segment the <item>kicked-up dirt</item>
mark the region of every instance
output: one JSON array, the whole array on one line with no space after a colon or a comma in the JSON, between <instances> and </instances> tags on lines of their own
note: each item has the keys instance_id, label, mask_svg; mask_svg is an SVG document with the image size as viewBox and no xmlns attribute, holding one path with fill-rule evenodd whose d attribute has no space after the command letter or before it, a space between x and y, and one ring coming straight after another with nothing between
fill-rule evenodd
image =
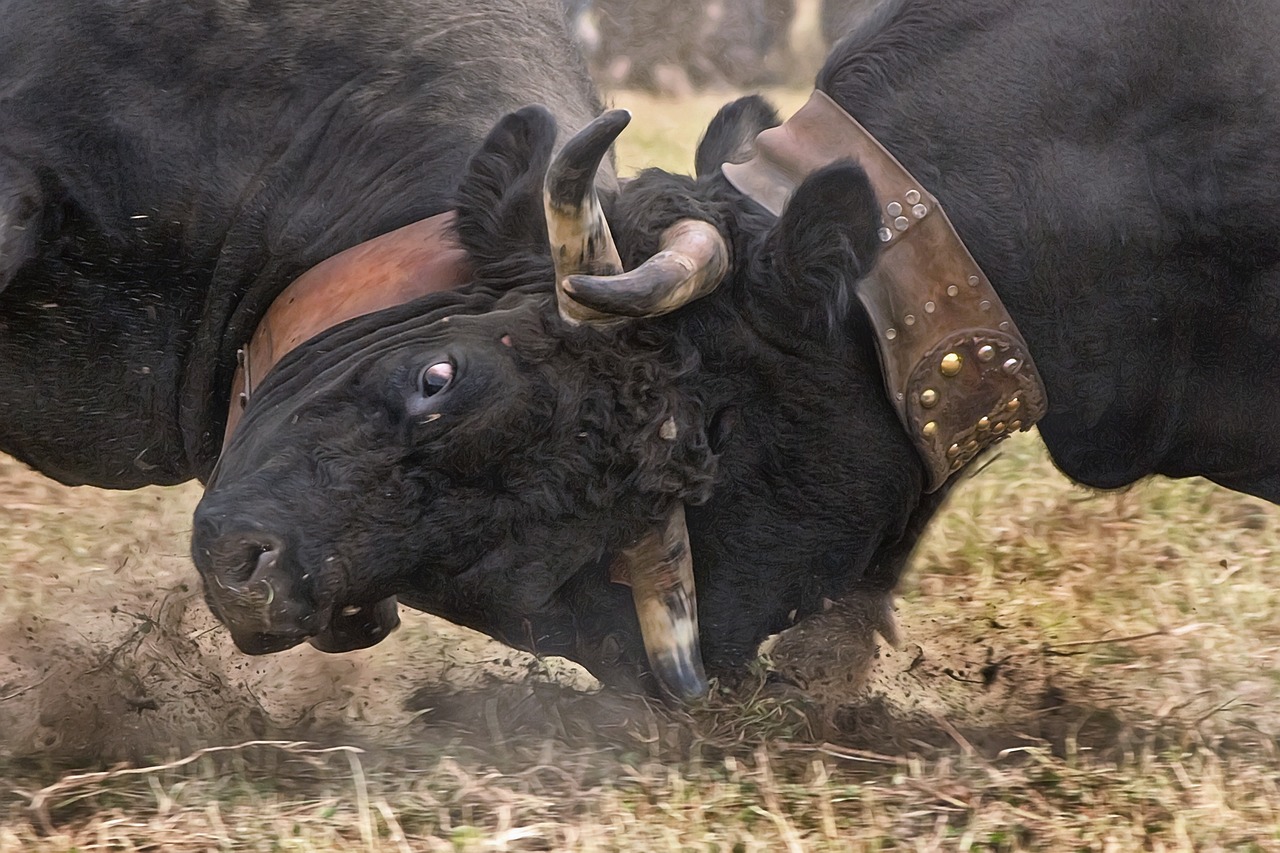
<instances>
[{"instance_id":1,"label":"kicked-up dirt","mask_svg":"<svg viewBox=\"0 0 1280 853\"><path fill-rule=\"evenodd\" d=\"M1025 465L1045 466L1030 446L1016 459L970 483L921 548L897 613L898 646L883 602L840 601L765 646L767 667L731 694L785 704L812 739L901 752L927 745L989 751L1036 743L1080 743L1107 749L1173 719L1217 727L1248 718L1237 738L1270 724L1280 661L1267 570L1278 525L1275 508L1215 489L1206 522L1236 519L1213 533L1246 549L1235 560L1196 553L1169 536L1146 555L1115 550L1145 547L1166 499L1157 494L1153 510L1125 497L1088 497L1060 483L1012 510L1028 514L1022 525L1001 509L1003 526L982 526L981 506ZM398 634L373 649L333 657L305 647L258 659L240 654L206 608L185 548L196 487L118 493L61 487L5 459L0 468L0 759L72 767L152 760L214 745L267 737L391 744L419 736L421 723L494 736L495 727L514 735L651 720L650 705L595 691L591 678L571 664L533 658L424 614L408 613ZM1039 567L1024 563L1056 535L1061 552ZM1137 585L1121 571L1128 560L1153 566ZM1180 562L1191 577L1172 576ZM1240 634L1241 620L1257 629ZM1120 547L1116 535L1136 540Z\"/></svg>"}]
</instances>

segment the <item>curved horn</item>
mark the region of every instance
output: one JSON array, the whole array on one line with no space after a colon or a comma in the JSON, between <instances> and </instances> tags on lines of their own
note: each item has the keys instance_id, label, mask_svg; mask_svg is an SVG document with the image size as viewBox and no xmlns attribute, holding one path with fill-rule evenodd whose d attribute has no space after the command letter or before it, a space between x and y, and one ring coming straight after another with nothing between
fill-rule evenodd
<instances>
[{"instance_id":1,"label":"curved horn","mask_svg":"<svg viewBox=\"0 0 1280 853\"><path fill-rule=\"evenodd\" d=\"M572 324L608 319L576 303L564 293L564 286L568 277L575 274L612 275L622 272L622 265L595 189L597 169L613 142L630 121L630 113L624 110L611 110L595 119L569 141L550 164L544 182L544 205L549 239L556 271L558 308L563 319Z\"/></svg>"},{"instance_id":2,"label":"curved horn","mask_svg":"<svg viewBox=\"0 0 1280 853\"><path fill-rule=\"evenodd\" d=\"M650 666L662 687L679 701L693 701L706 695L708 687L700 653L692 559L683 504L677 504L662 528L651 532L620 552L624 572L628 574L645 647Z\"/></svg>"},{"instance_id":3,"label":"curved horn","mask_svg":"<svg viewBox=\"0 0 1280 853\"><path fill-rule=\"evenodd\" d=\"M570 275L560 288L573 302L605 315L632 317L654 317L668 313L714 290L729 272L730 261L728 243L713 225L700 220L684 219L669 227L660 238L660 251L634 270L616 275Z\"/></svg>"}]
</instances>

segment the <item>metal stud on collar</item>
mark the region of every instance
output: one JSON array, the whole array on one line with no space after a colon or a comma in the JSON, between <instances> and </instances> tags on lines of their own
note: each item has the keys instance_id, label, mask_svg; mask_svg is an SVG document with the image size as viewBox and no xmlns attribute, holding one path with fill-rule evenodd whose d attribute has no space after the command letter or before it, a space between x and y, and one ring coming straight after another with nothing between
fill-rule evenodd
<instances>
[{"instance_id":1,"label":"metal stud on collar","mask_svg":"<svg viewBox=\"0 0 1280 853\"><path fill-rule=\"evenodd\" d=\"M930 206L922 202L921 190L912 188L903 193L901 202L896 199L888 201L883 207L882 227L878 230L878 237L882 243L890 243L904 235L915 223L925 218L930 212Z\"/></svg>"}]
</instances>

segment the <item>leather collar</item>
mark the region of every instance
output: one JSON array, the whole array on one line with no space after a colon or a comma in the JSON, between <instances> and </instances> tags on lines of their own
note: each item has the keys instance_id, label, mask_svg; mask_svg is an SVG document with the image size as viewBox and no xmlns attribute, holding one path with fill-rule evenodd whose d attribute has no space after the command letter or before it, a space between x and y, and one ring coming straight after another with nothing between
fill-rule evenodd
<instances>
[{"instance_id":1,"label":"leather collar","mask_svg":"<svg viewBox=\"0 0 1280 853\"><path fill-rule=\"evenodd\" d=\"M858 295L874 327L885 383L891 402L927 467L931 493L982 451L1015 432L1028 429L1046 413L1046 391L1024 340L988 279L976 263L936 200L881 144L824 92L815 91L808 102L784 124L758 134L754 157L743 164L724 164L723 173L736 188L778 216L795 188L811 172L842 159L853 159L865 169L881 205L881 258L858 286Z\"/></svg>"},{"instance_id":2,"label":"leather collar","mask_svg":"<svg viewBox=\"0 0 1280 853\"><path fill-rule=\"evenodd\" d=\"M237 351L238 365L233 379L232 398L222 445L226 446L254 390L273 367L296 346L341 322L407 302L429 293L453 289L466 282L470 274L466 252L459 243L454 230L455 212L446 211L351 247L311 268L287 286L271 304L248 342Z\"/></svg>"}]
</instances>

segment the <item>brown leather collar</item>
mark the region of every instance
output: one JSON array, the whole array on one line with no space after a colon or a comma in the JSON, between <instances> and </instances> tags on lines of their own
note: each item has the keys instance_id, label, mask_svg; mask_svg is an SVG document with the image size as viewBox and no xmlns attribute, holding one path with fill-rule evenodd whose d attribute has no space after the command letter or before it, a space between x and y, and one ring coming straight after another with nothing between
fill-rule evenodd
<instances>
[{"instance_id":1,"label":"brown leather collar","mask_svg":"<svg viewBox=\"0 0 1280 853\"><path fill-rule=\"evenodd\" d=\"M858 294L874 326L888 395L927 466L932 492L983 450L1016 431L1030 429L1046 412L1046 391L1025 342L986 276L979 268L935 198L862 126L823 92L815 91L808 102L782 125L757 135L755 156L743 164L725 164L722 171L735 187L775 214L780 214L792 192L809 173L841 159L855 159L866 171L882 207L882 255L871 272L859 284Z\"/></svg>"},{"instance_id":2,"label":"brown leather collar","mask_svg":"<svg viewBox=\"0 0 1280 853\"><path fill-rule=\"evenodd\" d=\"M232 384L232 399L223 440L226 446L253 392L270 370L292 349L334 325L356 317L401 304L433 292L453 289L466 282L470 273L467 257L454 232L455 213L447 211L366 241L329 258L302 274L284 289L267 310L248 342L237 351L238 365Z\"/></svg>"}]
</instances>

